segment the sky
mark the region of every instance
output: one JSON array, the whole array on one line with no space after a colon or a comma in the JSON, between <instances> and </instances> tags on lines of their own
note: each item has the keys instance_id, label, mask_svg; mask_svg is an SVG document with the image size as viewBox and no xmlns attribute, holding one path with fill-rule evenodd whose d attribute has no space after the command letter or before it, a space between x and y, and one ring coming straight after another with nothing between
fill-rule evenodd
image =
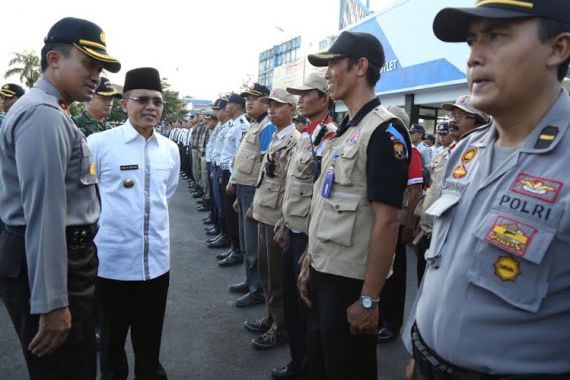
<instances>
[{"instance_id":1,"label":"sky","mask_svg":"<svg viewBox=\"0 0 570 380\"><path fill-rule=\"evenodd\" d=\"M10 1L8 6L3 7L2 27L3 33L0 48L0 83L19 82L17 75L4 80L3 75L14 52L34 51L39 55L45 37L50 27L61 18L70 16L87 19L99 25L106 34L108 52L121 61L122 67L120 73L107 75L112 82L122 85L126 71L137 67L150 66L158 69L162 77L166 77L174 90L179 92L181 96L192 96L198 99L215 99L219 94L239 90L241 84L250 77L252 82L257 79L259 53L293 37L301 35L304 41L317 41L327 36L338 33L339 0L191 0L187 1L173 0L141 1L122 0L79 1L75 0L33 1ZM370 10L377 11L399 0L370 0Z\"/></svg>"}]
</instances>

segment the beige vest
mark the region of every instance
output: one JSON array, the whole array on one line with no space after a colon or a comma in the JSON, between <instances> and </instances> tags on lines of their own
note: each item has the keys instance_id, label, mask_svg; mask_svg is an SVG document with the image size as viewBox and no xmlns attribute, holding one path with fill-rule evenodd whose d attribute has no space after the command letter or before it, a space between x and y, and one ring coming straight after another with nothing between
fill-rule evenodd
<instances>
[{"instance_id":1,"label":"beige vest","mask_svg":"<svg viewBox=\"0 0 570 380\"><path fill-rule=\"evenodd\" d=\"M358 279L364 279L370 239L374 221L371 203L367 197L367 178L366 174L367 148L371 136L375 129L386 121L395 117L382 106L378 106L366 115L358 125L351 127L341 136L331 140L324 154L322 166L322 173L314 187L310 215L308 251L311 259L311 264L317 271ZM321 193L328 169L333 168L335 174L330 197L325 199Z\"/></svg>"},{"instance_id":2,"label":"beige vest","mask_svg":"<svg viewBox=\"0 0 570 380\"><path fill-rule=\"evenodd\" d=\"M448 148L445 148L436 155L428 166L431 183L429 188L426 194L418 208L421 207L420 226L425 233L432 233L434 222L434 217L425 213L426 210L440 197L443 185L446 166L449 158L449 152Z\"/></svg>"},{"instance_id":3,"label":"beige vest","mask_svg":"<svg viewBox=\"0 0 570 380\"><path fill-rule=\"evenodd\" d=\"M282 208L288 164L293 153L300 136L298 131L294 130L292 134L275 144L271 146L263 158L256 191L253 202L253 211L254 219L265 224L274 225L283 217ZM265 167L268 157L272 157L275 162L274 178L270 178L265 171Z\"/></svg>"},{"instance_id":4,"label":"beige vest","mask_svg":"<svg viewBox=\"0 0 570 380\"><path fill-rule=\"evenodd\" d=\"M232 178L231 182L241 185L252 186L256 185L260 172L262 160L262 155L260 152L260 134L262 127L269 123L267 115L260 123L255 122L251 124L242 140L237 153L233 161L232 172Z\"/></svg>"},{"instance_id":5,"label":"beige vest","mask_svg":"<svg viewBox=\"0 0 570 380\"><path fill-rule=\"evenodd\" d=\"M313 157L313 151L311 137L308 133L303 133L292 156L288 169L283 205L283 218L289 228L307 234L308 232L308 217L311 205L313 191L314 181L311 165ZM324 151L327 145L330 141L323 138L319 146L314 148L316 155L319 156L318 151ZM336 127L332 122L327 125L327 132L336 131Z\"/></svg>"}]
</instances>

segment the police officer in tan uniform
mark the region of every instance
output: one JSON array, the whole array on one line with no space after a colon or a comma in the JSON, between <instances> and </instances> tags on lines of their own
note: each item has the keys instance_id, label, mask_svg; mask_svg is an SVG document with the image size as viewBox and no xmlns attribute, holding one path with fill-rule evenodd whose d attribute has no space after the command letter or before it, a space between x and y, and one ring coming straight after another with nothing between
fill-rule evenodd
<instances>
[{"instance_id":1,"label":"police officer in tan uniform","mask_svg":"<svg viewBox=\"0 0 570 380\"><path fill-rule=\"evenodd\" d=\"M425 256L428 262L415 312L410 313L411 334L406 334L406 345L415 357L414 379L570 379L568 347L570 340L570 257L568 253L570 238L570 191L567 166L570 159L570 97L562 85L570 60L570 5L566 1L547 0L505 1L501 0L476 1L474 8L445 8L436 15L433 26L436 36L443 41L468 43L470 50L467 60L468 83L474 107L493 117L493 123L475 130L460 142L449 157L441 196L427 211L435 220L431 245Z\"/></svg>"},{"instance_id":2,"label":"police officer in tan uniform","mask_svg":"<svg viewBox=\"0 0 570 380\"><path fill-rule=\"evenodd\" d=\"M412 146L405 128L400 121L382 107L374 92L385 58L382 46L374 36L366 33L342 32L328 51L308 56L312 65L329 66L325 75L328 85L328 92L333 99L345 101L349 113L337 130L336 136L326 147L322 162L322 172L314 187L310 215L308 248L299 277L299 293L309 307L308 324L308 342L309 364L314 378L343 379L377 379L376 346L376 334L378 330L378 298L390 269L396 245L403 194L407 184L407 171Z\"/></svg>"},{"instance_id":3,"label":"police officer in tan uniform","mask_svg":"<svg viewBox=\"0 0 570 380\"><path fill-rule=\"evenodd\" d=\"M269 96L261 98L262 102L268 104L269 119L276 128L267 152L264 156L253 202L253 218L258 221L258 249L260 278L268 311L268 315L257 323L267 328L266 333L253 340L252 345L258 349L264 349L271 348L285 341L286 336L284 314L281 263L281 248L274 242L274 231L276 223L283 217L282 209L288 165L300 135L292 121L297 101L296 97L287 93L283 88L277 88L272 90Z\"/></svg>"}]
</instances>

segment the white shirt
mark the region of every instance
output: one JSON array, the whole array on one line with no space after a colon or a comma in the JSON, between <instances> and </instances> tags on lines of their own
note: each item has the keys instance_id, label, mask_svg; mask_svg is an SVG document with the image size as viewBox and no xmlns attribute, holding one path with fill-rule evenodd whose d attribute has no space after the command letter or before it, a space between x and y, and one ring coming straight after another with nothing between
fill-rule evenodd
<instances>
[{"instance_id":1,"label":"white shirt","mask_svg":"<svg viewBox=\"0 0 570 380\"><path fill-rule=\"evenodd\" d=\"M212 162L212 156L214 148L214 146L217 136L220 132L222 126L221 122L218 121L208 140L207 146L206 147L206 151L205 158L207 162Z\"/></svg>"},{"instance_id":2,"label":"white shirt","mask_svg":"<svg viewBox=\"0 0 570 380\"><path fill-rule=\"evenodd\" d=\"M290 125L284 128L280 131L278 132L277 130L273 133L272 140L269 146L270 147L279 142L287 137L289 137L294 131L296 129L295 124L290 124Z\"/></svg>"},{"instance_id":3,"label":"white shirt","mask_svg":"<svg viewBox=\"0 0 570 380\"><path fill-rule=\"evenodd\" d=\"M221 153L226 135L230 129L232 120L231 119L222 125L219 132L215 139L211 159L216 165L220 165L221 161L220 160Z\"/></svg>"},{"instance_id":4,"label":"white shirt","mask_svg":"<svg viewBox=\"0 0 570 380\"><path fill-rule=\"evenodd\" d=\"M230 125L229 129L226 133L224 138L219 160L220 164L230 165L231 166L234 158L237 153L242 137L246 132L249 127L249 123L246 118L244 114L242 114L232 121Z\"/></svg>"},{"instance_id":5,"label":"white shirt","mask_svg":"<svg viewBox=\"0 0 570 380\"><path fill-rule=\"evenodd\" d=\"M88 142L97 170L102 207L99 223L100 227L95 239L99 258L99 267L98 276L110 279L129 281L154 279L170 270L169 222L168 202L175 192L178 183L180 166L180 156L176 144L156 132L147 140L134 129L128 120L123 126L89 136ZM134 184L128 188L129 182Z\"/></svg>"}]
</instances>

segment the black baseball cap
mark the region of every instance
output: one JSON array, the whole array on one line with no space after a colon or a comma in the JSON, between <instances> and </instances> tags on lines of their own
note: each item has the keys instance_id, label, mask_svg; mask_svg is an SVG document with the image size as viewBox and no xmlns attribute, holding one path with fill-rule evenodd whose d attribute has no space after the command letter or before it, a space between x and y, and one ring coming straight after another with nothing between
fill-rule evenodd
<instances>
[{"instance_id":1,"label":"black baseball cap","mask_svg":"<svg viewBox=\"0 0 570 380\"><path fill-rule=\"evenodd\" d=\"M239 105L243 108L245 108L245 98L236 93L232 93L228 98L228 103L235 103Z\"/></svg>"},{"instance_id":2,"label":"black baseball cap","mask_svg":"<svg viewBox=\"0 0 570 380\"><path fill-rule=\"evenodd\" d=\"M121 98L121 94L115 90L112 85L108 78L104 77L102 77L101 76L99 85L96 90L96 94L101 96L108 97L114 97Z\"/></svg>"},{"instance_id":3,"label":"black baseball cap","mask_svg":"<svg viewBox=\"0 0 570 380\"><path fill-rule=\"evenodd\" d=\"M219 98L215 100L211 107L214 110L218 110L224 108L227 104L228 103L227 100L220 98Z\"/></svg>"},{"instance_id":4,"label":"black baseball cap","mask_svg":"<svg viewBox=\"0 0 570 380\"><path fill-rule=\"evenodd\" d=\"M44 44L53 43L63 43L72 45L90 57L100 62L105 69L114 73L118 72L121 68L121 64L107 52L105 34L101 28L93 22L83 19L67 17L60 20L52 26L44 40Z\"/></svg>"},{"instance_id":5,"label":"black baseball cap","mask_svg":"<svg viewBox=\"0 0 570 380\"><path fill-rule=\"evenodd\" d=\"M515 19L541 17L542 18L558 20L564 22L570 22L570 6L568 0L477 0L473 8L445 8L438 12L434 20L433 29L436 36L441 40L447 42L465 42L468 36L469 29L473 21L478 18L489 19Z\"/></svg>"},{"instance_id":6,"label":"black baseball cap","mask_svg":"<svg viewBox=\"0 0 570 380\"><path fill-rule=\"evenodd\" d=\"M327 66L329 61L334 58L341 58L350 57L356 59L363 58L367 58L369 62L379 68L383 67L385 62L385 54L381 43L376 37L369 33L353 32L343 31L338 37L328 51L308 55L309 62L314 66L320 67Z\"/></svg>"},{"instance_id":7,"label":"black baseball cap","mask_svg":"<svg viewBox=\"0 0 570 380\"><path fill-rule=\"evenodd\" d=\"M449 129L449 123L445 122L443 123L438 125L436 129L436 133L441 134L448 134L450 130Z\"/></svg>"},{"instance_id":8,"label":"black baseball cap","mask_svg":"<svg viewBox=\"0 0 570 380\"><path fill-rule=\"evenodd\" d=\"M0 88L0 95L4 97L11 98L15 96L19 98L20 97L25 94L25 90L20 86L16 84L9 83L4 85Z\"/></svg>"},{"instance_id":9,"label":"black baseball cap","mask_svg":"<svg viewBox=\"0 0 570 380\"><path fill-rule=\"evenodd\" d=\"M418 124L413 124L409 130L410 133L418 132L424 134L425 134L425 129L422 125Z\"/></svg>"},{"instance_id":10,"label":"black baseball cap","mask_svg":"<svg viewBox=\"0 0 570 380\"><path fill-rule=\"evenodd\" d=\"M258 97L264 97L269 95L270 94L270 90L265 86L258 83L254 83L254 85L250 88L240 94L241 96L245 98L249 95L255 96Z\"/></svg>"}]
</instances>

